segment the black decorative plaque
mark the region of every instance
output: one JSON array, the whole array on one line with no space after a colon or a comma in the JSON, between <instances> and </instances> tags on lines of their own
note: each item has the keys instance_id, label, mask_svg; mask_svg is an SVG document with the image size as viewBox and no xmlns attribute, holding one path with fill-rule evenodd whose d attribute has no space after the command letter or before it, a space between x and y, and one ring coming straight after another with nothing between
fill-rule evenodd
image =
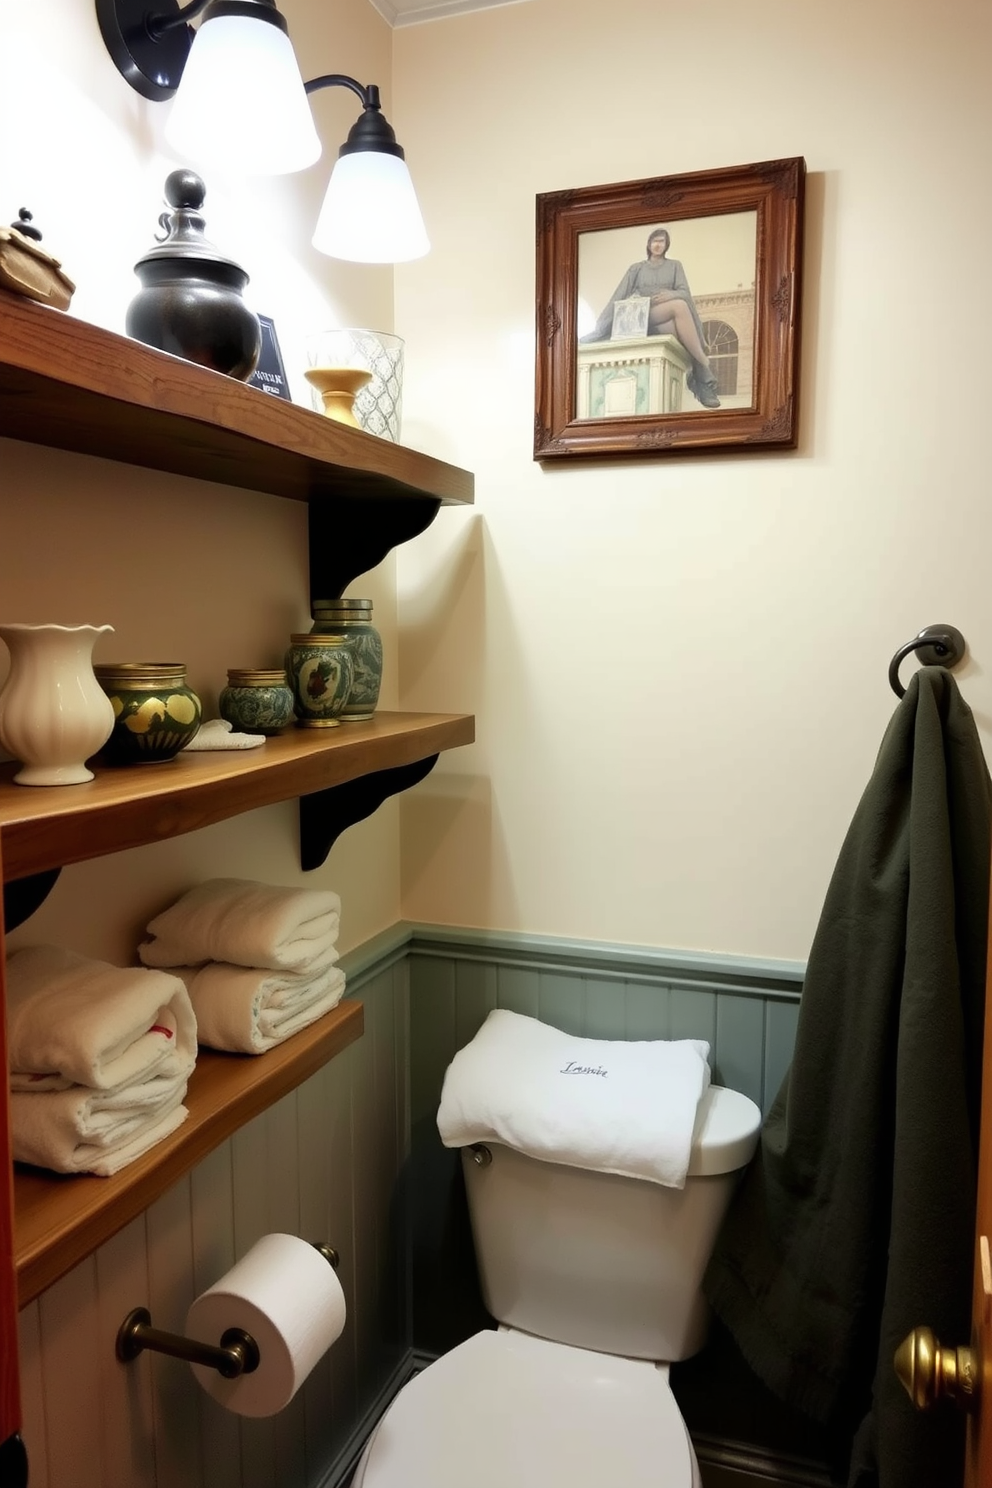
<instances>
[{"instance_id":1,"label":"black decorative plaque","mask_svg":"<svg viewBox=\"0 0 992 1488\"><path fill-rule=\"evenodd\" d=\"M256 369L248 380L248 384L267 394L292 401L273 321L267 317L258 315L262 336L261 351Z\"/></svg>"}]
</instances>

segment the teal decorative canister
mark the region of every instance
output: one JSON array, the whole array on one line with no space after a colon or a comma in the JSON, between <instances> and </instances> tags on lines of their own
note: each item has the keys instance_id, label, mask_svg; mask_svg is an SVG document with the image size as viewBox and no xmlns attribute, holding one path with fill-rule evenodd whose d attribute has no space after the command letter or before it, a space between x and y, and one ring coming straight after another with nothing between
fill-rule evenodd
<instances>
[{"instance_id":1,"label":"teal decorative canister","mask_svg":"<svg viewBox=\"0 0 992 1488\"><path fill-rule=\"evenodd\" d=\"M380 634L372 623L372 601L367 599L340 598L332 600L314 600L310 609L314 622L311 634L341 633L352 640L355 674L351 691L341 716L344 722L364 720L372 717L377 705L381 686L383 663L383 650Z\"/></svg>"},{"instance_id":2,"label":"teal decorative canister","mask_svg":"<svg viewBox=\"0 0 992 1488\"><path fill-rule=\"evenodd\" d=\"M339 726L354 680L354 667L351 638L339 633L317 635L311 634L291 636L291 644L286 654L286 675L293 692L294 708L299 726L321 728Z\"/></svg>"},{"instance_id":3,"label":"teal decorative canister","mask_svg":"<svg viewBox=\"0 0 992 1488\"><path fill-rule=\"evenodd\" d=\"M169 761L196 736L201 722L201 701L187 684L185 664L169 662L102 663L94 667L97 679L111 701L115 719L113 731L103 753L109 762L122 764Z\"/></svg>"},{"instance_id":4,"label":"teal decorative canister","mask_svg":"<svg viewBox=\"0 0 992 1488\"><path fill-rule=\"evenodd\" d=\"M219 710L222 718L231 724L235 730L266 735L275 735L294 721L294 696L284 669L228 669L228 682L219 695Z\"/></svg>"}]
</instances>

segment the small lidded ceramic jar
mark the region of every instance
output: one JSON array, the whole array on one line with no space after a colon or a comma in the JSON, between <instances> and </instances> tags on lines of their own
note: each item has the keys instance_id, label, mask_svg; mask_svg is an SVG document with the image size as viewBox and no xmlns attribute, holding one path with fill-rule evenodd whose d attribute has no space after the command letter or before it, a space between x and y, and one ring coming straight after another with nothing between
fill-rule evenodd
<instances>
[{"instance_id":1,"label":"small lidded ceramic jar","mask_svg":"<svg viewBox=\"0 0 992 1488\"><path fill-rule=\"evenodd\" d=\"M185 664L172 662L101 663L93 668L99 683L110 699L115 715L114 729L103 752L109 762L122 764L169 761L196 736L201 722L201 701L187 684Z\"/></svg>"},{"instance_id":2,"label":"small lidded ceramic jar","mask_svg":"<svg viewBox=\"0 0 992 1488\"><path fill-rule=\"evenodd\" d=\"M219 695L219 709L221 717L232 725L235 730L266 735L276 735L294 721L294 697L284 669L228 669L228 682Z\"/></svg>"},{"instance_id":3,"label":"small lidded ceramic jar","mask_svg":"<svg viewBox=\"0 0 992 1488\"><path fill-rule=\"evenodd\" d=\"M295 712L299 726L317 728L338 727L354 681L354 667L351 639L342 633L332 634L293 634L286 658L286 675L293 692Z\"/></svg>"},{"instance_id":4,"label":"small lidded ceramic jar","mask_svg":"<svg viewBox=\"0 0 992 1488\"><path fill-rule=\"evenodd\" d=\"M330 600L314 600L310 609L314 622L311 634L341 633L352 639L355 674L351 691L341 716L343 722L366 720L372 717L377 705L382 681L383 651L380 634L372 623L372 600L357 598L341 598Z\"/></svg>"}]
</instances>

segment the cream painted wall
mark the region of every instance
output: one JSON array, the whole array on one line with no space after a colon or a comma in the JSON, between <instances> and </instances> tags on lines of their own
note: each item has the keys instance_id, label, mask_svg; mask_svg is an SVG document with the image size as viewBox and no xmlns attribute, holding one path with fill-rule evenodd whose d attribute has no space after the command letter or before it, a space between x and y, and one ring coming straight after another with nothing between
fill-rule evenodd
<instances>
[{"instance_id":1,"label":"cream painted wall","mask_svg":"<svg viewBox=\"0 0 992 1488\"><path fill-rule=\"evenodd\" d=\"M277 664L291 631L309 628L305 505L0 440L0 618L7 620L112 623L116 634L100 641L96 659L182 658L212 717L228 667ZM145 102L117 74L101 43L92 0L35 0L0 11L0 221L11 221L25 205L78 288L70 313L120 332L137 283L132 265L154 242L165 176L180 162L170 157L162 133L168 105ZM295 806L274 807L170 843L67 870L44 908L10 938L13 946L54 938L84 953L127 961L149 915L190 883L212 875L240 873L267 881L331 885L343 895L343 950L396 921L399 910L398 808L395 801L342 836L324 868L304 878L299 871ZM336 90L320 94L313 110L324 141L324 162L299 175L254 183L207 176L207 236L249 271L251 306L274 319L295 400L310 407L305 340L312 331L343 324L392 326L392 276L389 268L343 265L315 253L308 245L324 184L357 105L351 94ZM381 83L388 106L391 59L390 29L364 0L337 0L333 15L306 0L286 0L285 9L305 77L338 70ZM393 559L357 582L351 592L372 596L386 651L385 706L397 706L398 668ZM262 102L241 127L250 131L266 127ZM0 680L8 659L0 646Z\"/></svg>"},{"instance_id":2,"label":"cream painted wall","mask_svg":"<svg viewBox=\"0 0 992 1488\"><path fill-rule=\"evenodd\" d=\"M419 185L434 252L396 272L396 329L408 339L405 439L477 471L475 512L447 512L398 560L403 706L476 711L479 744L451 754L403 805L403 914L411 919L804 960L838 850L895 704L885 676L895 649L933 621L958 625L972 651L956 674L988 744L992 729L992 611L986 381L978 355L991 330L985 259L992 226L988 185L990 10L984 0L950 0L937 25L925 0L896 0L660 6L656 0L540 0L395 32L396 125ZM540 468L532 459L535 194L791 156L804 155L809 169L800 443L795 453Z\"/></svg>"}]
</instances>

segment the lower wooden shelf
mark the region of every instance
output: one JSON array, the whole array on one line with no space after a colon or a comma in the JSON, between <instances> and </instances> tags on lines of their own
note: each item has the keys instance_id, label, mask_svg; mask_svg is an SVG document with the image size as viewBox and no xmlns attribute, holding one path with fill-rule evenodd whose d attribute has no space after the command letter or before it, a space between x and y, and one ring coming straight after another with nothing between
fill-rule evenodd
<instances>
[{"instance_id":1,"label":"lower wooden shelf","mask_svg":"<svg viewBox=\"0 0 992 1488\"><path fill-rule=\"evenodd\" d=\"M23 1307L132 1220L234 1132L309 1077L364 1033L363 1004L347 999L314 1024L261 1056L233 1055L201 1049L185 1100L190 1113L182 1128L110 1179L85 1175L64 1176L14 1164L15 1254L19 1307Z\"/></svg>"}]
</instances>

